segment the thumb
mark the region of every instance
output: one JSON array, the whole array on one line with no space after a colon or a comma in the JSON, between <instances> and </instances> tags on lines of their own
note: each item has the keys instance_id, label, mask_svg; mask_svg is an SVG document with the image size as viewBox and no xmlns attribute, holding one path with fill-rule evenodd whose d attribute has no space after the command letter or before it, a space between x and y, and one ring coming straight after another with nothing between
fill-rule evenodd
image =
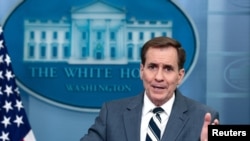
<instances>
[{"instance_id":1,"label":"thumb","mask_svg":"<svg viewBox=\"0 0 250 141\"><path fill-rule=\"evenodd\" d=\"M204 118L204 122L203 127L206 126L204 127L208 127L208 126L211 122L211 114L210 113L206 113Z\"/></svg>"},{"instance_id":2,"label":"thumb","mask_svg":"<svg viewBox=\"0 0 250 141\"><path fill-rule=\"evenodd\" d=\"M201 135L200 139L201 137L201 141L207 141L208 139L208 126L211 122L211 114L210 113L206 113L204 117L204 122L202 128Z\"/></svg>"}]
</instances>

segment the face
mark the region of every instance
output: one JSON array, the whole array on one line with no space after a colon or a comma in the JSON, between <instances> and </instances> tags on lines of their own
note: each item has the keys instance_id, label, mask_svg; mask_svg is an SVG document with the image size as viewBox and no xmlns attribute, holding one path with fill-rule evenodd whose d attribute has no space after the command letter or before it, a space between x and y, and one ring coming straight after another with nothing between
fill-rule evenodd
<instances>
[{"instance_id":1,"label":"face","mask_svg":"<svg viewBox=\"0 0 250 141\"><path fill-rule=\"evenodd\" d=\"M146 54L146 58L145 65L141 64L140 67L140 76L143 82L144 87L146 91L146 93L149 98L156 106L160 106L169 100L173 95L174 91L178 85L179 84L180 84L183 78L185 73L184 69L179 70L178 65L178 59L177 52L174 47L170 47L166 48L149 48L149 49Z\"/></svg>"}]
</instances>

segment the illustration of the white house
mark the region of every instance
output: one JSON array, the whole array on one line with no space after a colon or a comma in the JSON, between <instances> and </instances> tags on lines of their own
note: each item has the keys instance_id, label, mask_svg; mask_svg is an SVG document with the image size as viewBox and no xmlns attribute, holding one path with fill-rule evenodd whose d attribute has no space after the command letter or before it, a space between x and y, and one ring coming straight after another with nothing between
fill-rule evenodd
<instances>
[{"instance_id":1,"label":"illustration of the white house","mask_svg":"<svg viewBox=\"0 0 250 141\"><path fill-rule=\"evenodd\" d=\"M81 7L73 7L71 10L71 18L62 17L60 20L42 20L38 19L36 20L24 19L24 62L66 62L70 64L126 64L140 61L140 50L143 44L152 37L161 36L167 36L172 37L172 28L173 24L172 21L166 21L160 20L156 21L146 20L137 20L136 18L126 19L126 11L122 9L102 1L98 1Z\"/></svg>"}]
</instances>

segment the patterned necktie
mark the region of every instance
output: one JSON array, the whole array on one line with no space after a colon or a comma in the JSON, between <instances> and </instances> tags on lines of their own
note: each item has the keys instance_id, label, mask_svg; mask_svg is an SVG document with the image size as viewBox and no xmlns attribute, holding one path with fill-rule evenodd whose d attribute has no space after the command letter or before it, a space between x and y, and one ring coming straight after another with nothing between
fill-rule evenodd
<instances>
[{"instance_id":1,"label":"patterned necktie","mask_svg":"<svg viewBox=\"0 0 250 141\"><path fill-rule=\"evenodd\" d=\"M154 115L152 117L149 122L147 135L146 136L146 141L160 141L161 136L161 132L160 128L161 120L160 113L164 111L161 107L157 107L154 109L153 110Z\"/></svg>"}]
</instances>

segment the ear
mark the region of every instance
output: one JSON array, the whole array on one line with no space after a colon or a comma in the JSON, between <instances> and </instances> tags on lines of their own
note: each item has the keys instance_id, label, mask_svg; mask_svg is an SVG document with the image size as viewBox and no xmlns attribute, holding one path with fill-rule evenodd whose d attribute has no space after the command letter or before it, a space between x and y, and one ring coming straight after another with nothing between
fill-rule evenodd
<instances>
[{"instance_id":1,"label":"ear","mask_svg":"<svg viewBox=\"0 0 250 141\"><path fill-rule=\"evenodd\" d=\"M185 75L185 69L180 69L179 72L178 80L178 84L182 84L181 83Z\"/></svg>"},{"instance_id":2,"label":"ear","mask_svg":"<svg viewBox=\"0 0 250 141\"><path fill-rule=\"evenodd\" d=\"M144 68L143 64L140 64L140 79L142 79L143 75Z\"/></svg>"}]
</instances>

